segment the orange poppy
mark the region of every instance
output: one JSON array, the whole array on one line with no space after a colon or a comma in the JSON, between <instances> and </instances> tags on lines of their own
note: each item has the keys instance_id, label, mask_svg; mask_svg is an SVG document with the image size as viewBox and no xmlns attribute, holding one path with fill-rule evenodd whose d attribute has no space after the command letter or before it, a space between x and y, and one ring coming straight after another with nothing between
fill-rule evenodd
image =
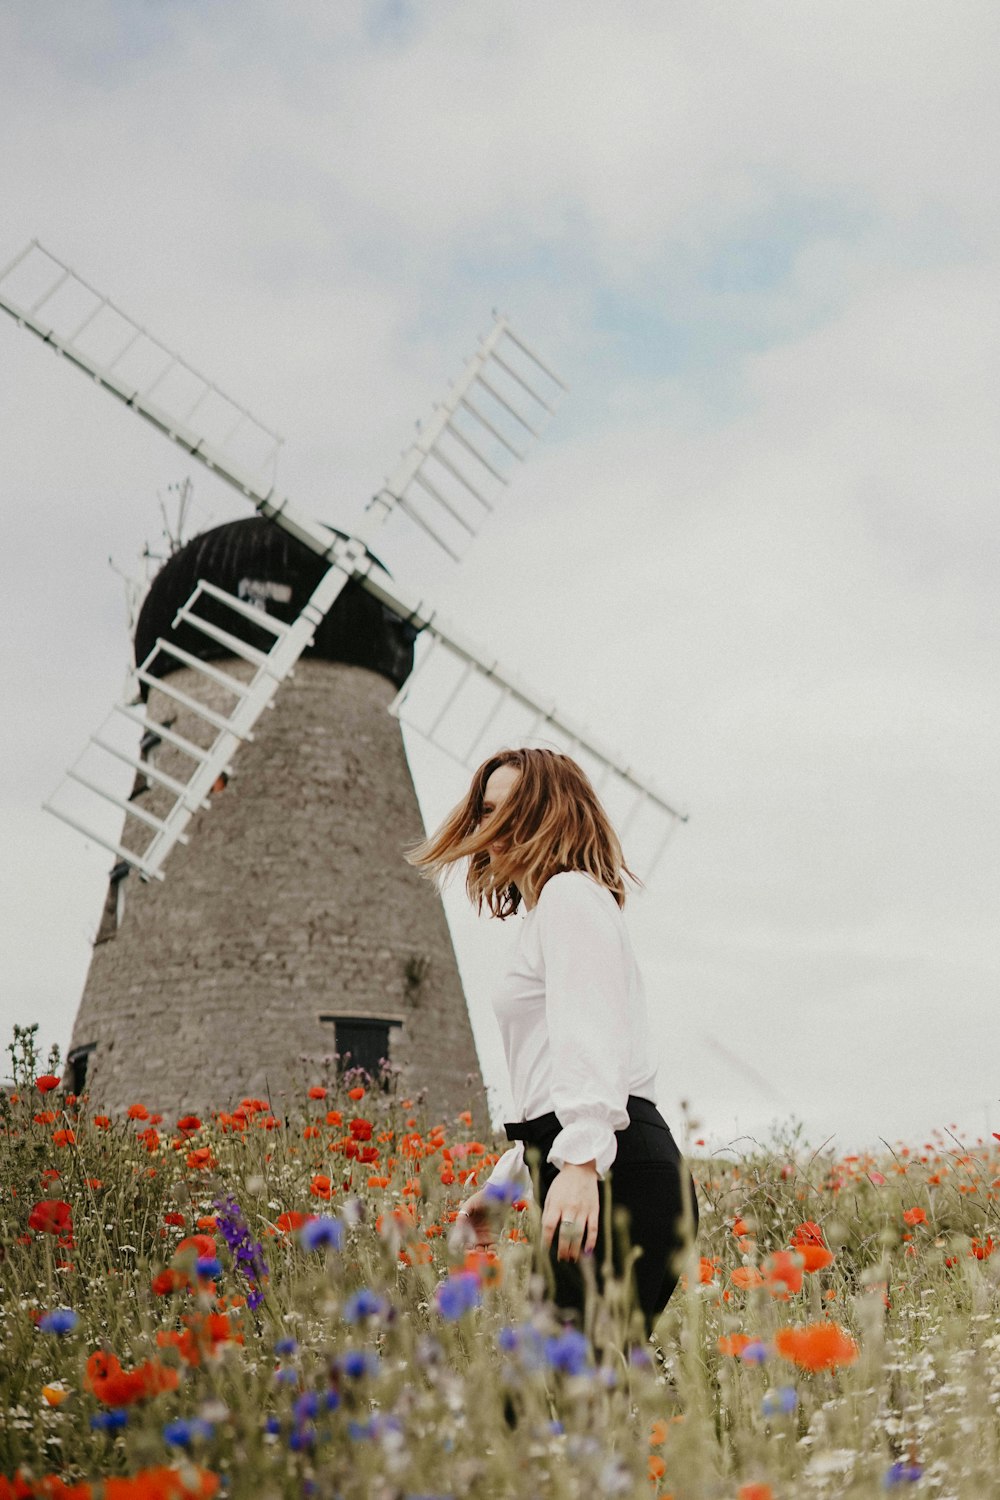
<instances>
[{"instance_id":1,"label":"orange poppy","mask_svg":"<svg viewBox=\"0 0 1000 1500\"><path fill-rule=\"evenodd\" d=\"M780 1356L810 1371L830 1369L853 1363L859 1355L858 1346L846 1331L831 1320L816 1323L789 1327L780 1330L775 1337L775 1346Z\"/></svg>"},{"instance_id":2,"label":"orange poppy","mask_svg":"<svg viewBox=\"0 0 1000 1500\"><path fill-rule=\"evenodd\" d=\"M781 1300L788 1300L789 1296L798 1292L802 1285L804 1262L802 1255L796 1249L791 1251L778 1251L766 1258L763 1267L767 1286L771 1296Z\"/></svg>"},{"instance_id":3,"label":"orange poppy","mask_svg":"<svg viewBox=\"0 0 1000 1500\"><path fill-rule=\"evenodd\" d=\"M756 1267L748 1266L741 1266L734 1269L730 1276L731 1285L741 1289L750 1289L764 1285L764 1277Z\"/></svg>"}]
</instances>

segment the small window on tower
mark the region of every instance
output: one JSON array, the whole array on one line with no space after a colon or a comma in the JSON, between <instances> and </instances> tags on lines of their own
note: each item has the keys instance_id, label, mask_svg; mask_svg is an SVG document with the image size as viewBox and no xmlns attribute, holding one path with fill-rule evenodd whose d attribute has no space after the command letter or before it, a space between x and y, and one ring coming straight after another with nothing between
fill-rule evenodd
<instances>
[{"instance_id":1,"label":"small window on tower","mask_svg":"<svg viewBox=\"0 0 1000 1500\"><path fill-rule=\"evenodd\" d=\"M73 1049L68 1053L67 1064L70 1075L69 1083L71 1092L78 1096L83 1093L86 1085L89 1058L96 1049L96 1044L89 1044Z\"/></svg>"},{"instance_id":2,"label":"small window on tower","mask_svg":"<svg viewBox=\"0 0 1000 1500\"><path fill-rule=\"evenodd\" d=\"M335 1047L339 1055L338 1072L342 1074L359 1068L363 1069L373 1081L380 1079L382 1062L390 1060L390 1029L402 1025L400 1019L367 1017L347 1017L324 1014L320 1016L321 1022L332 1022L335 1030ZM389 1077L381 1077L381 1087L386 1091L389 1086Z\"/></svg>"},{"instance_id":3,"label":"small window on tower","mask_svg":"<svg viewBox=\"0 0 1000 1500\"><path fill-rule=\"evenodd\" d=\"M125 882L130 870L129 863L120 860L111 870L108 891L95 940L95 945L109 940L114 937L123 919L125 903Z\"/></svg>"}]
</instances>

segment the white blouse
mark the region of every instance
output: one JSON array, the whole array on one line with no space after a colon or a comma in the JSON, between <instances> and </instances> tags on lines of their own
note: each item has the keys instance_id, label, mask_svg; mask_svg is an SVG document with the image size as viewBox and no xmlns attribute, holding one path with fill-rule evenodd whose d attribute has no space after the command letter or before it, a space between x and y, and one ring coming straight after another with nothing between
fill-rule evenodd
<instances>
[{"instance_id":1,"label":"white blouse","mask_svg":"<svg viewBox=\"0 0 1000 1500\"><path fill-rule=\"evenodd\" d=\"M656 1074L642 982L621 911L612 893L580 870L558 873L544 884L537 905L525 914L508 966L492 999L508 1062L516 1119L526 1120L555 1111L562 1126L547 1157L556 1167L593 1160L602 1179L617 1156L616 1132L629 1124L626 1102L630 1093L656 1102ZM531 1197L532 1189L522 1141L500 1156L488 1180L499 1185L515 1184Z\"/></svg>"}]
</instances>

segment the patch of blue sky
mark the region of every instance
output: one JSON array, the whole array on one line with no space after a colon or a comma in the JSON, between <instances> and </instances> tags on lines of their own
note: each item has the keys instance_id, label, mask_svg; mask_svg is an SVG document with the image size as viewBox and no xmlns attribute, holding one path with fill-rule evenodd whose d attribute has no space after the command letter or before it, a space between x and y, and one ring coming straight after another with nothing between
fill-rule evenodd
<instances>
[{"instance_id":1,"label":"patch of blue sky","mask_svg":"<svg viewBox=\"0 0 1000 1500\"><path fill-rule=\"evenodd\" d=\"M365 34L374 45L388 45L393 46L412 40L418 28L419 20L416 7L405 0L372 0L365 21Z\"/></svg>"}]
</instances>

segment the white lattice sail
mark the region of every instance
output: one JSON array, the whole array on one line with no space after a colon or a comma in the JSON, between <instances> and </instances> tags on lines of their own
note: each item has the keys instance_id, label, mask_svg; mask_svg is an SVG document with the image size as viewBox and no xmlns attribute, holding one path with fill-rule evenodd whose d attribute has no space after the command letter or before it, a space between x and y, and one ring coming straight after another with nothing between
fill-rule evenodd
<instances>
[{"instance_id":1,"label":"white lattice sail","mask_svg":"<svg viewBox=\"0 0 1000 1500\"><path fill-rule=\"evenodd\" d=\"M282 438L235 401L42 246L34 240L0 274L0 307L177 443L252 499L262 499L273 491Z\"/></svg>"},{"instance_id":2,"label":"white lattice sail","mask_svg":"<svg viewBox=\"0 0 1000 1500\"><path fill-rule=\"evenodd\" d=\"M253 610L254 622L272 630L275 640L265 653L247 646L235 632L198 616L197 603L214 595L238 616L250 606L203 581L177 617L254 667L246 682L161 639L155 647L233 701L222 710L183 693L177 705L206 728L206 741L172 745L191 762L184 774L151 776L144 760L102 732L87 748L115 764L101 780L81 761L69 770L66 786L122 811L142 830L141 847L127 846L85 821L58 793L46 806L138 870L145 877L162 877L163 862L263 711L350 577L425 636L419 661L391 707L396 717L470 769L501 744L544 744L564 749L588 769L622 836L633 868L648 877L678 822L687 818L625 760L490 657L377 567L364 542L396 508L458 559L553 412L566 386L545 362L499 318L372 502L360 537L344 538L277 493L274 476L281 438L34 240L0 275L0 307L251 500L258 510L330 563L330 567L299 617L288 626ZM120 762L158 789L156 814L120 794ZM164 733L132 705L120 703L112 714L146 735ZM181 691L158 675L149 659L138 668L138 680L171 698Z\"/></svg>"}]
</instances>

